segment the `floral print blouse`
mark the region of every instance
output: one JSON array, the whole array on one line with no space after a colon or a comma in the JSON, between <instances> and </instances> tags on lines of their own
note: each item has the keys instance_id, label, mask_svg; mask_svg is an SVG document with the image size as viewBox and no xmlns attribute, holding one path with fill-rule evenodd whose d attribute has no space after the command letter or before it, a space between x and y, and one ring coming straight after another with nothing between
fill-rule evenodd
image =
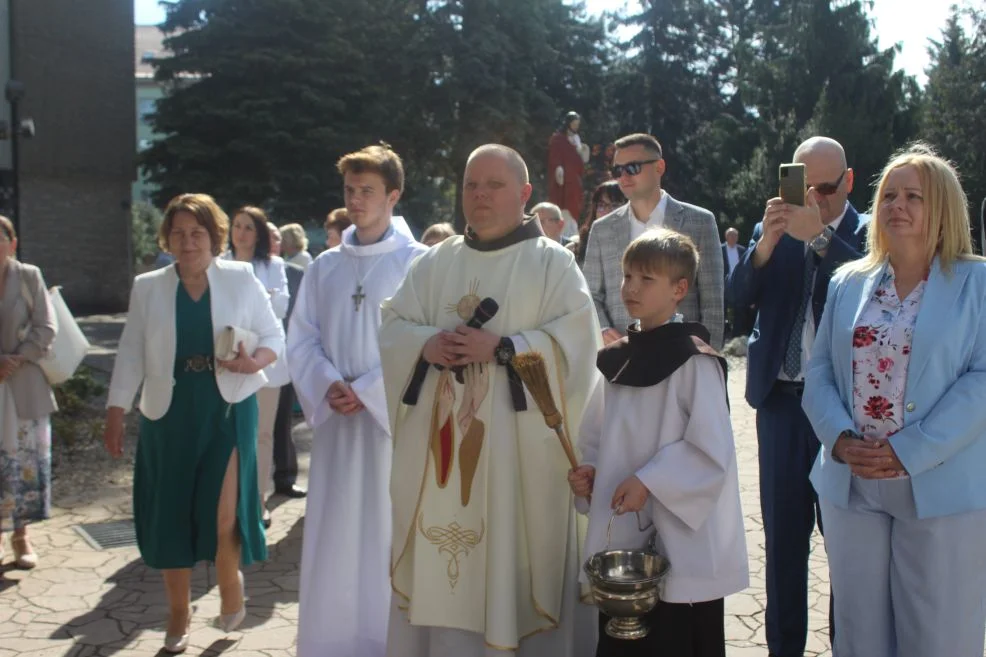
<instances>
[{"instance_id":1,"label":"floral print blouse","mask_svg":"<svg viewBox=\"0 0 986 657\"><path fill-rule=\"evenodd\" d=\"M868 303L861 313L853 335L853 413L857 431L868 440L885 439L900 430L903 418L904 402L913 331L927 283L927 277L902 301L898 298L893 270L888 263L886 270Z\"/></svg>"}]
</instances>

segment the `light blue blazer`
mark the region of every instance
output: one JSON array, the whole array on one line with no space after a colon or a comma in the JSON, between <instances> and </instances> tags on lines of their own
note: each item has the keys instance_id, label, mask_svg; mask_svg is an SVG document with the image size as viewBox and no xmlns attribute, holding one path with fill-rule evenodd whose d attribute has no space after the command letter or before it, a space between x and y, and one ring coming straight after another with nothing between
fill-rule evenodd
<instances>
[{"instance_id":1,"label":"light blue blazer","mask_svg":"<svg viewBox=\"0 0 986 657\"><path fill-rule=\"evenodd\" d=\"M986 352L986 262L959 261L946 273L935 258L916 320L907 375L902 429L888 441L910 475L916 508L919 519L986 509ZM853 369L853 330L886 268L886 264L876 271L863 274L840 271L833 277L806 376L802 406L823 446L810 476L818 495L837 506L847 508L851 481L850 467L832 460L831 449L842 431L856 428L852 415Z\"/></svg>"}]
</instances>

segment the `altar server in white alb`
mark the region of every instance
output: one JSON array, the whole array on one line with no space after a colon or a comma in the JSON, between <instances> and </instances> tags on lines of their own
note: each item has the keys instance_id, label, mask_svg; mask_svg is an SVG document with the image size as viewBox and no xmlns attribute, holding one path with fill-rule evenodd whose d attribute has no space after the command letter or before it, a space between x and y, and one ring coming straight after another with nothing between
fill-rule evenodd
<instances>
[{"instance_id":1,"label":"altar server in white alb","mask_svg":"<svg viewBox=\"0 0 986 657\"><path fill-rule=\"evenodd\" d=\"M314 431L301 567L298 657L380 657L385 651L390 596L389 569L391 510L389 491L392 447L377 339L381 302L394 293L415 257L427 249L413 239L404 220L391 214L403 191L404 173L400 157L386 146L371 146L340 158L338 168L344 178L346 207L353 226L344 233L342 243L320 255L306 271L293 312L288 341L288 359L292 379L307 420Z\"/></svg>"},{"instance_id":2,"label":"altar server in white alb","mask_svg":"<svg viewBox=\"0 0 986 657\"><path fill-rule=\"evenodd\" d=\"M669 559L672 568L663 584L662 600L649 616L650 634L641 640L616 640L602 630L608 618L601 612L598 657L627 657L665 655L676 657L725 657L724 597L748 587L748 568L734 445L726 393L724 360L709 346L710 332L699 323L682 323L676 307L695 280L700 255L689 237L667 229L651 229L629 244L623 258L622 299L630 315L639 319L623 338L600 350L597 361L602 375L586 413L579 440L584 462L569 477L583 511L590 493L588 534L585 549L588 555L607 549L607 528L615 512L621 515L612 523L611 548L642 549L656 529L656 550Z\"/></svg>"},{"instance_id":3,"label":"altar server in white alb","mask_svg":"<svg viewBox=\"0 0 986 657\"><path fill-rule=\"evenodd\" d=\"M555 401L571 427L576 427L595 378L594 357L601 336L589 291L570 251L543 235L536 219L523 216L531 192L526 165L516 150L488 144L469 157L464 175L463 208L468 227L465 235L449 238L417 260L396 295L384 304L380 344L395 447L391 492L394 508L392 571L394 594L387 657L475 657L518 655L524 657L578 657L591 654L595 641L594 608L579 603L578 571L582 562L574 499L567 483L568 462L562 448L512 367L512 354L532 350L543 354Z\"/></svg>"}]
</instances>

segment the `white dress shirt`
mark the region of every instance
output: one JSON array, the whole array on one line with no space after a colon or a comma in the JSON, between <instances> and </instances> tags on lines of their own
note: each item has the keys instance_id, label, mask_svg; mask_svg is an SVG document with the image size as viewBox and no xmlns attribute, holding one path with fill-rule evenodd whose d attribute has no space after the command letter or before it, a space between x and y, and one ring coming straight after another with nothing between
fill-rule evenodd
<instances>
[{"instance_id":1,"label":"white dress shirt","mask_svg":"<svg viewBox=\"0 0 986 657\"><path fill-rule=\"evenodd\" d=\"M662 190L661 195L661 199L649 216L646 222L641 221L634 213L631 205L630 214L633 218L630 223L631 225L631 241L643 235L646 230L657 227L662 227L664 224L668 195Z\"/></svg>"},{"instance_id":2,"label":"white dress shirt","mask_svg":"<svg viewBox=\"0 0 986 657\"><path fill-rule=\"evenodd\" d=\"M805 312L806 314L802 332L801 370L793 379L789 378L782 368L778 375L779 380L803 382L805 369L810 357L816 332L816 328L814 322L812 298L809 297ZM837 231L849 207L848 200L842 213L837 219L827 225L832 227L833 231ZM814 277L810 288L813 294L815 284ZM806 254L810 247L805 242L804 249ZM817 267L814 275L817 276Z\"/></svg>"},{"instance_id":3,"label":"white dress shirt","mask_svg":"<svg viewBox=\"0 0 986 657\"><path fill-rule=\"evenodd\" d=\"M731 245L733 246L726 245L726 251L728 266L727 275L730 274L739 262L739 252L738 245Z\"/></svg>"}]
</instances>

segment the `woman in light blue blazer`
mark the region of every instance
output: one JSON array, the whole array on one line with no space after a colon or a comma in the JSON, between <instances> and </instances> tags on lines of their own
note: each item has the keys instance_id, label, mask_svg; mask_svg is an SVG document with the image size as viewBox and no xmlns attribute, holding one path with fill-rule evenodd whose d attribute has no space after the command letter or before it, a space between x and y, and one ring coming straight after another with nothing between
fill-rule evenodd
<instances>
[{"instance_id":1,"label":"woman in light blue blazer","mask_svg":"<svg viewBox=\"0 0 986 657\"><path fill-rule=\"evenodd\" d=\"M919 144L894 157L885 168L874 196L867 257L844 266L833 278L806 377L803 406L823 446L810 477L820 497L835 609L835 657L982 657L986 627L986 359L986 261L973 255L966 198L952 166Z\"/></svg>"},{"instance_id":2,"label":"woman in light blue blazer","mask_svg":"<svg viewBox=\"0 0 986 657\"><path fill-rule=\"evenodd\" d=\"M125 415L140 387L140 431L134 477L134 522L141 555L147 565L163 571L170 612L164 650L170 653L184 652L189 640L191 568L200 560L215 561L221 601L217 627L231 633L245 618L244 582L239 566L266 559L267 551L259 501L256 459L257 405L255 393L268 382L263 370L284 350L284 331L250 265L219 259L230 222L210 196L186 193L170 201L158 236L162 246L177 257L175 264L137 277L133 285L126 324L120 340L108 394L104 440L111 455L121 456ZM215 342L227 326L255 333L258 345L250 354L241 342L238 356L230 360L216 360Z\"/></svg>"}]
</instances>

